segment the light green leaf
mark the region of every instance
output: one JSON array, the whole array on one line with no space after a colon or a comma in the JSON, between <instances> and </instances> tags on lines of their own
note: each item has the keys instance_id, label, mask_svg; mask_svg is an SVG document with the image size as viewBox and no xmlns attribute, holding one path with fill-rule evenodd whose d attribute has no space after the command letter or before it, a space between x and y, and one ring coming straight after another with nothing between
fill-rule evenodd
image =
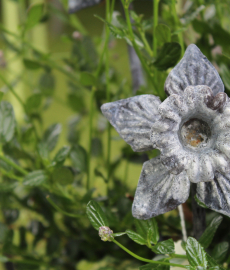
<instances>
[{"instance_id":1,"label":"light green leaf","mask_svg":"<svg viewBox=\"0 0 230 270\"><path fill-rule=\"evenodd\" d=\"M25 107L26 105L26 112L29 114L35 111L40 107L42 100L42 95L38 93L39 94L35 94L29 97L26 102Z\"/></svg>"},{"instance_id":2,"label":"light green leaf","mask_svg":"<svg viewBox=\"0 0 230 270\"><path fill-rule=\"evenodd\" d=\"M158 24L155 29L155 38L157 39L157 43L160 48L164 43L171 42L171 33L170 28L166 25L162 24Z\"/></svg>"},{"instance_id":3,"label":"light green leaf","mask_svg":"<svg viewBox=\"0 0 230 270\"><path fill-rule=\"evenodd\" d=\"M208 227L206 229L202 235L199 239L199 243L206 249L211 243L217 229L221 223L223 219L223 217L221 216L216 216L210 223Z\"/></svg>"},{"instance_id":4,"label":"light green leaf","mask_svg":"<svg viewBox=\"0 0 230 270\"><path fill-rule=\"evenodd\" d=\"M78 170L80 172L86 172L87 170L87 153L85 149L81 146L80 145L76 145L71 149L70 156L70 157L73 163L74 168Z\"/></svg>"},{"instance_id":5,"label":"light green leaf","mask_svg":"<svg viewBox=\"0 0 230 270\"><path fill-rule=\"evenodd\" d=\"M175 66L177 62L180 58L181 54L181 47L178 43L174 42L170 42L172 43L165 43L157 56L157 57L153 64L158 70L166 70L171 67Z\"/></svg>"},{"instance_id":6,"label":"light green leaf","mask_svg":"<svg viewBox=\"0 0 230 270\"><path fill-rule=\"evenodd\" d=\"M57 169L56 167L52 173L52 177L53 181L54 181L62 185L65 185L72 184L74 180L74 176L72 172L69 168L65 167L58 167Z\"/></svg>"},{"instance_id":7,"label":"light green leaf","mask_svg":"<svg viewBox=\"0 0 230 270\"><path fill-rule=\"evenodd\" d=\"M0 142L3 143L8 142L13 138L16 126L15 117L12 105L8 102L6 101L2 101L0 104Z\"/></svg>"},{"instance_id":8,"label":"light green leaf","mask_svg":"<svg viewBox=\"0 0 230 270\"><path fill-rule=\"evenodd\" d=\"M60 164L62 164L68 156L70 152L70 148L69 146L65 146L63 147L58 151L53 160L53 162Z\"/></svg>"},{"instance_id":9,"label":"light green leaf","mask_svg":"<svg viewBox=\"0 0 230 270\"><path fill-rule=\"evenodd\" d=\"M105 214L99 204L95 201L90 201L87 205L86 212L89 219L93 227L97 230L102 226L109 226L108 221Z\"/></svg>"},{"instance_id":10,"label":"light green leaf","mask_svg":"<svg viewBox=\"0 0 230 270\"><path fill-rule=\"evenodd\" d=\"M58 141L59 137L60 134L62 129L60 124L52 124L45 132L42 141L42 143L44 143L49 151L52 151L55 147Z\"/></svg>"},{"instance_id":11,"label":"light green leaf","mask_svg":"<svg viewBox=\"0 0 230 270\"><path fill-rule=\"evenodd\" d=\"M31 6L28 11L28 13L27 20L25 25L25 29L28 30L35 26L37 24L38 24L42 17L43 16L44 4L38 4Z\"/></svg>"},{"instance_id":12,"label":"light green leaf","mask_svg":"<svg viewBox=\"0 0 230 270\"><path fill-rule=\"evenodd\" d=\"M23 183L24 185L31 186L39 186L48 180L48 177L45 171L41 170L36 170L38 171L34 171L25 176Z\"/></svg>"},{"instance_id":13,"label":"light green leaf","mask_svg":"<svg viewBox=\"0 0 230 270\"><path fill-rule=\"evenodd\" d=\"M207 267L207 262L206 253L203 248L195 238L189 237L187 241L186 248L186 252L188 260L191 266L196 266Z\"/></svg>"},{"instance_id":14,"label":"light green leaf","mask_svg":"<svg viewBox=\"0 0 230 270\"><path fill-rule=\"evenodd\" d=\"M146 239L144 238L139 234L131 230L126 230L126 233L130 239L131 239L135 242L141 245L146 245L147 243Z\"/></svg>"},{"instance_id":15,"label":"light green leaf","mask_svg":"<svg viewBox=\"0 0 230 270\"><path fill-rule=\"evenodd\" d=\"M227 242L222 242L216 245L215 246L212 252L212 258L218 263L222 263L226 256L229 248L229 243Z\"/></svg>"},{"instance_id":16,"label":"light green leaf","mask_svg":"<svg viewBox=\"0 0 230 270\"><path fill-rule=\"evenodd\" d=\"M149 228L151 228L153 233L151 233L152 236L150 240L151 243L155 244L157 243L159 239L159 235L158 228L156 221L153 217L152 219L146 220L141 220L135 219L135 224L138 234L139 234L147 241L148 234Z\"/></svg>"},{"instance_id":17,"label":"light green leaf","mask_svg":"<svg viewBox=\"0 0 230 270\"><path fill-rule=\"evenodd\" d=\"M167 254L174 253L174 247L175 249L174 243L172 239L168 239L168 240L157 243L153 248L152 246L152 251L156 253L157 254Z\"/></svg>"},{"instance_id":18,"label":"light green leaf","mask_svg":"<svg viewBox=\"0 0 230 270\"><path fill-rule=\"evenodd\" d=\"M82 72L80 78L80 83L85 86L95 86L97 84L97 80L95 76L92 74L88 72Z\"/></svg>"}]
</instances>

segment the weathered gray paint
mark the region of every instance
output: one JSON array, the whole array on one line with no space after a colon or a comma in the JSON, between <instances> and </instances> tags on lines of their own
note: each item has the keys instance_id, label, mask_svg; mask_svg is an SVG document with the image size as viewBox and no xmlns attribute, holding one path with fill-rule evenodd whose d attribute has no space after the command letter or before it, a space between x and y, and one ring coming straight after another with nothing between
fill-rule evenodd
<instances>
[{"instance_id":1,"label":"weathered gray paint","mask_svg":"<svg viewBox=\"0 0 230 270\"><path fill-rule=\"evenodd\" d=\"M216 70L195 45L190 45L187 49L184 57L178 65L172 70L167 79L165 85L166 90L170 95L162 104L159 99L152 95L143 95L105 104L101 107L103 113L125 141L130 144L134 151L144 151L156 148L161 151L160 156L145 163L138 184L133 205L133 216L140 219L148 219L176 208L188 198L190 183L198 183L197 192L198 198L212 209L230 216L230 104L228 96L224 92L223 84Z\"/></svg>"}]
</instances>

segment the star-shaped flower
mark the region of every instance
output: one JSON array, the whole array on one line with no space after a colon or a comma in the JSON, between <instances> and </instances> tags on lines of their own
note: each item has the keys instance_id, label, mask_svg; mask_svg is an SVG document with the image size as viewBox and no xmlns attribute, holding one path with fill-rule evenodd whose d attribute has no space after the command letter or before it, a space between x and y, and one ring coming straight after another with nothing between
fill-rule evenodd
<instances>
[{"instance_id":1,"label":"star-shaped flower","mask_svg":"<svg viewBox=\"0 0 230 270\"><path fill-rule=\"evenodd\" d=\"M130 144L133 150L139 152L158 148L161 152L160 156L152 159L144 163L135 196L132 209L133 216L139 219L148 219L171 210L186 201L189 195L190 187L190 182L197 183L197 198L211 209L224 214L230 216L230 104L228 96L224 92L224 86L215 68L193 43L187 49L183 58L170 73L165 83L165 91L169 96L163 103L155 95L141 95L110 103L104 104L101 109L103 113L125 141Z\"/></svg>"}]
</instances>

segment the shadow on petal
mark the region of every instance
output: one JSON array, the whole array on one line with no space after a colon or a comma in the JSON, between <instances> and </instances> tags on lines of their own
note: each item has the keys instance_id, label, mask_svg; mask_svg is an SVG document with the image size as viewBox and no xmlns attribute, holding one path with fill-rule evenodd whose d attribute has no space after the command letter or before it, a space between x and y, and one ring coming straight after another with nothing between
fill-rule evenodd
<instances>
[{"instance_id":1,"label":"shadow on petal","mask_svg":"<svg viewBox=\"0 0 230 270\"><path fill-rule=\"evenodd\" d=\"M185 202L189 195L190 187L190 183L184 171L178 175L172 175L162 164L159 157L150 160L144 163L143 167L137 188L132 208L132 213L135 218L140 219L149 219L153 217L175 209L179 205Z\"/></svg>"}]
</instances>

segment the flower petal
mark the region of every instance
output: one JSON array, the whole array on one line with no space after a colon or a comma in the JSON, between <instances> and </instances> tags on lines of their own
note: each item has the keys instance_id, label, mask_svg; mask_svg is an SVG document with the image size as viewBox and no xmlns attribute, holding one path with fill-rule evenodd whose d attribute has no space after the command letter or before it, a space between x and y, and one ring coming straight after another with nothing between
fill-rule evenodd
<instances>
[{"instance_id":1,"label":"flower petal","mask_svg":"<svg viewBox=\"0 0 230 270\"><path fill-rule=\"evenodd\" d=\"M170 174L168 170L162 165L159 157L150 160L144 163L143 167L136 192L132 208L132 213L135 218L142 219L149 219L153 217L175 209L179 205L185 202L189 196L190 184L188 178L184 172L178 175L174 175Z\"/></svg>"},{"instance_id":2,"label":"flower petal","mask_svg":"<svg viewBox=\"0 0 230 270\"><path fill-rule=\"evenodd\" d=\"M131 145L132 149L137 152L150 150L154 148L150 140L150 133L152 125L156 121L160 118L158 110L158 107L161 102L159 98L155 96L151 95L142 95L113 102L104 104L101 108L103 114L110 122L115 128L120 135L127 143Z\"/></svg>"},{"instance_id":3,"label":"flower petal","mask_svg":"<svg viewBox=\"0 0 230 270\"><path fill-rule=\"evenodd\" d=\"M230 217L230 176L229 174L225 175L223 175L217 172L215 175L214 181L208 182L202 182L198 183L197 188L197 195L198 199L202 202L208 207L215 211L219 212Z\"/></svg>"},{"instance_id":4,"label":"flower petal","mask_svg":"<svg viewBox=\"0 0 230 270\"><path fill-rule=\"evenodd\" d=\"M165 85L165 92L169 95L174 94L183 95L183 92L187 86L206 85L210 87L213 90L214 96L220 92L224 92L224 86L222 81L218 73L212 64L208 60L201 52L197 46L193 44L188 46L183 58L173 69L169 74L166 80Z\"/></svg>"}]
</instances>

